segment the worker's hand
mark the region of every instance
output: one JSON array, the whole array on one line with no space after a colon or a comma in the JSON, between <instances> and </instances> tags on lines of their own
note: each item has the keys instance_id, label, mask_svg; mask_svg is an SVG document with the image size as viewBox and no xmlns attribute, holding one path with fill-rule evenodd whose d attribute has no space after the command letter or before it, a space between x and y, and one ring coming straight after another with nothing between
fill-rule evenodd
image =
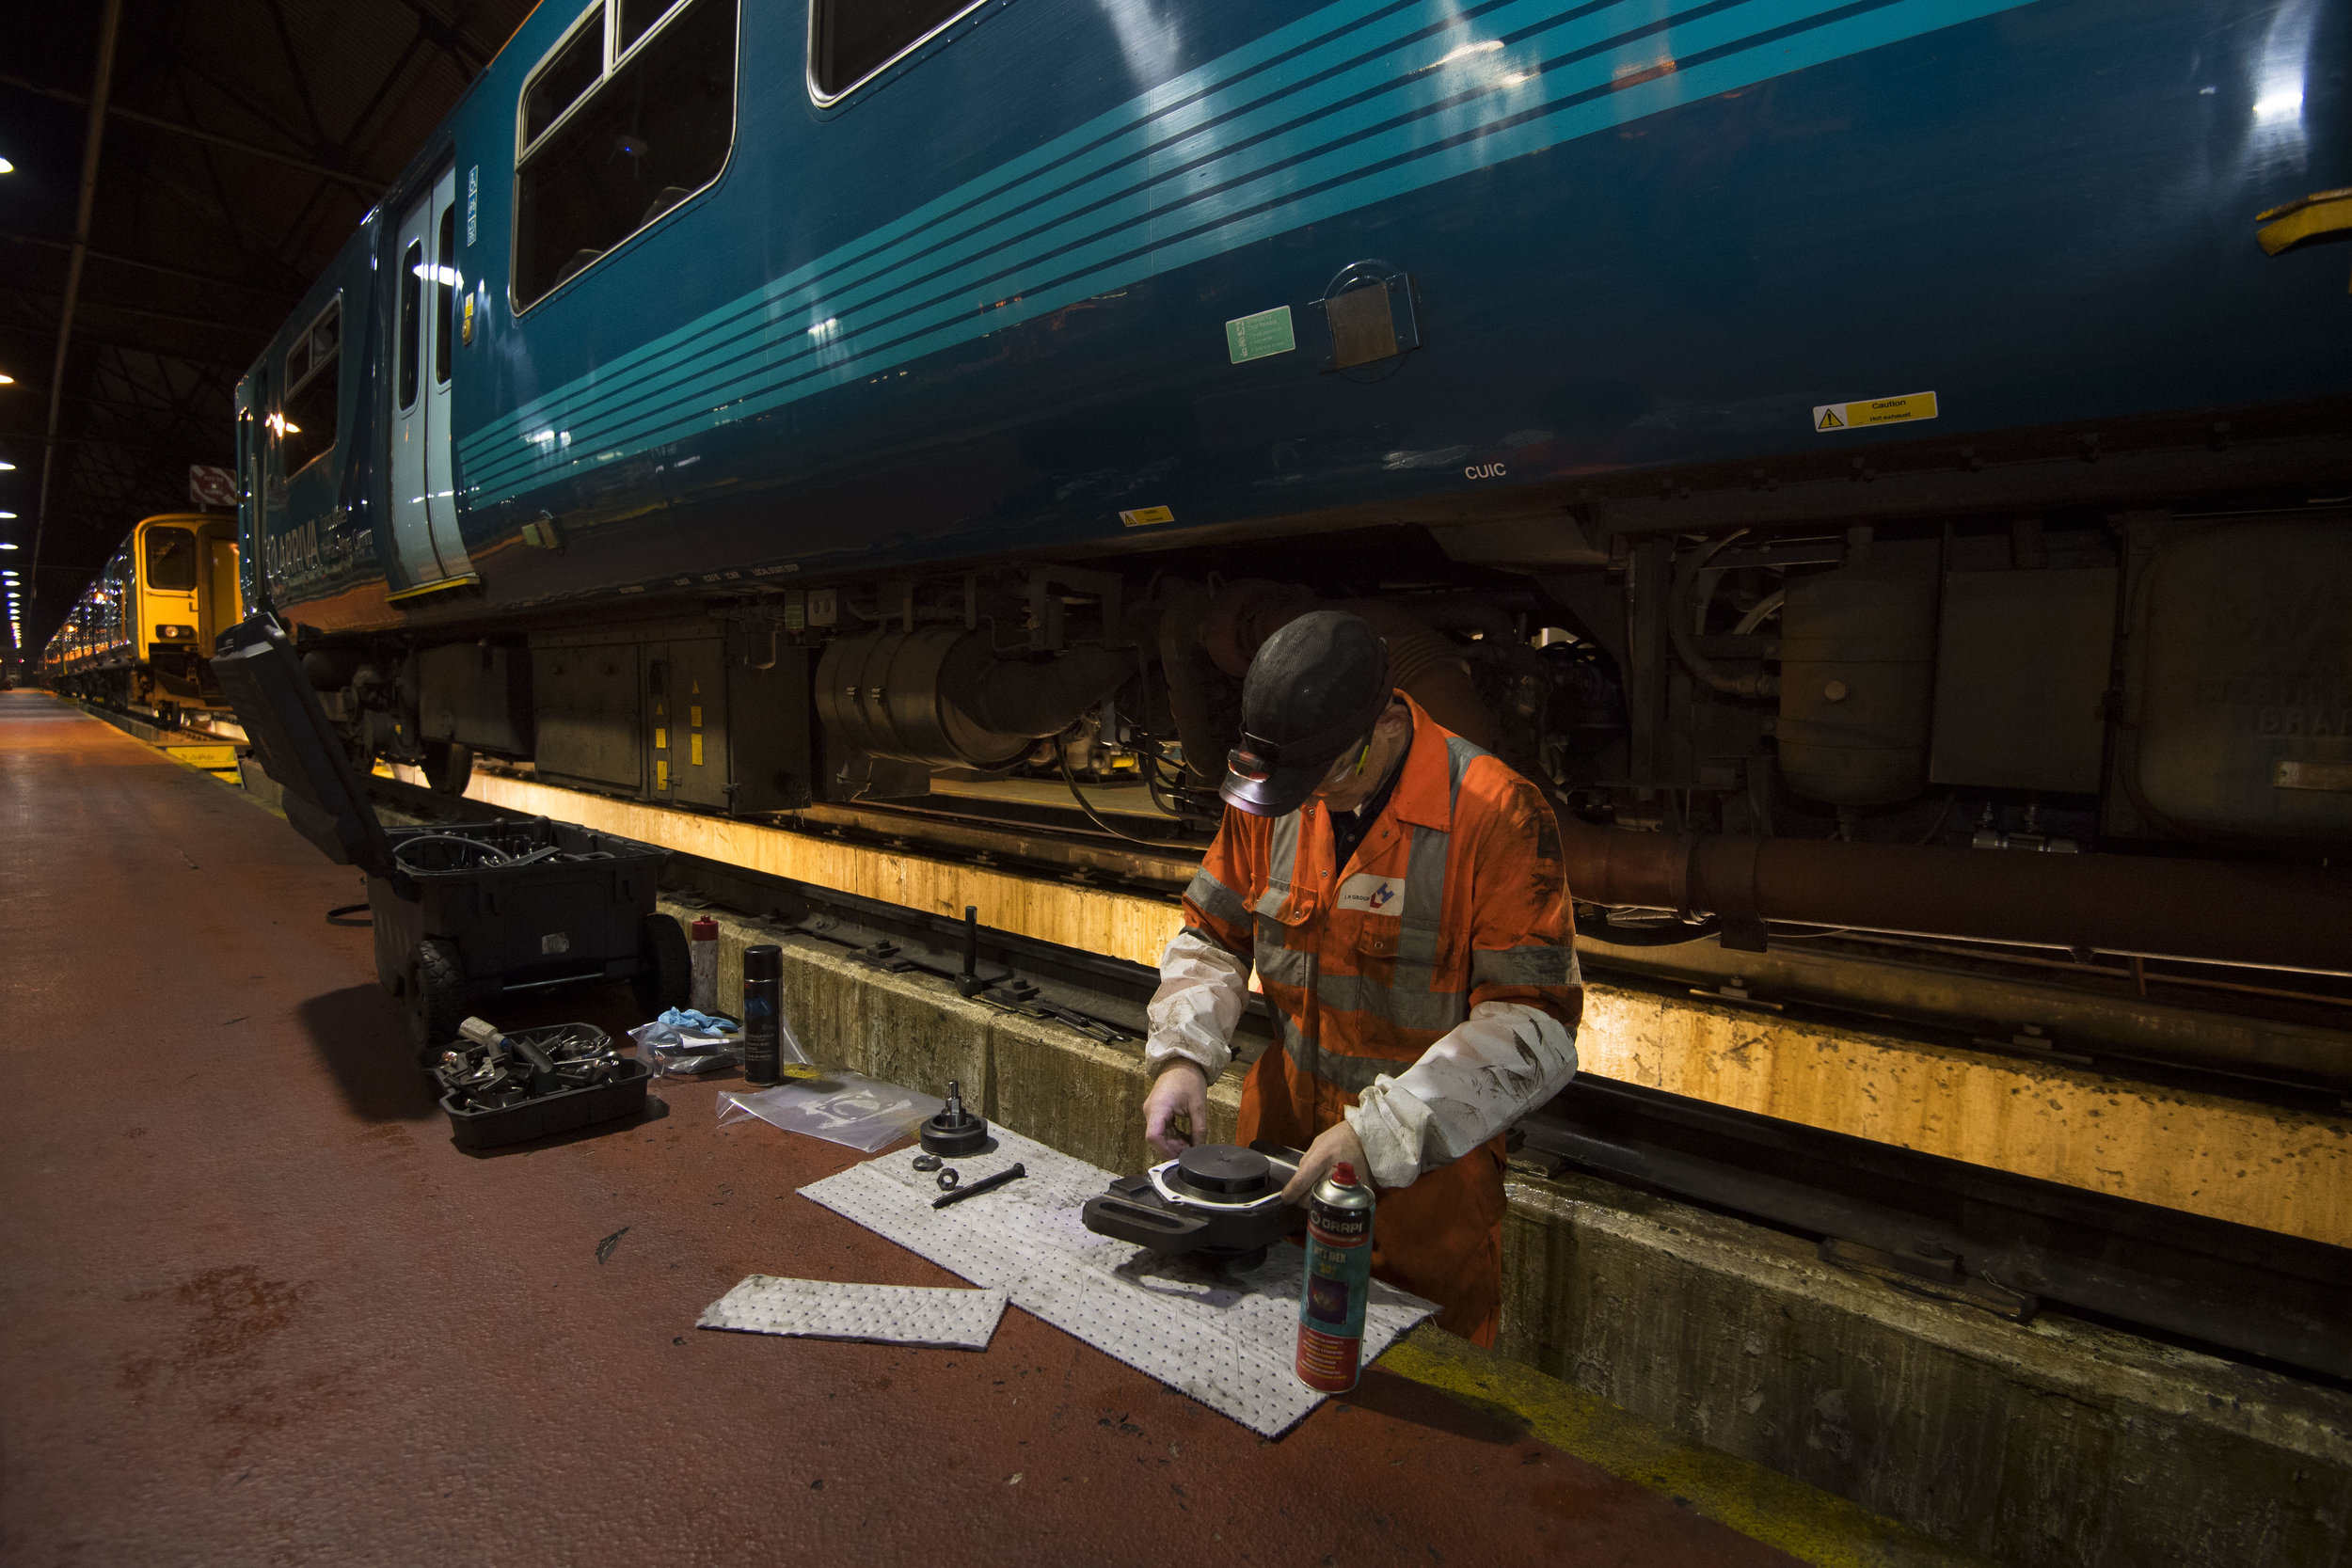
<instances>
[{"instance_id":1,"label":"worker's hand","mask_svg":"<svg viewBox=\"0 0 2352 1568\"><path fill-rule=\"evenodd\" d=\"M1176 1058L1160 1071L1144 1102L1145 1136L1148 1144L1164 1158L1174 1158L1205 1136L1208 1123L1206 1106L1206 1075L1202 1068L1187 1059ZM1181 1118L1190 1132L1177 1131L1172 1124Z\"/></svg>"},{"instance_id":2,"label":"worker's hand","mask_svg":"<svg viewBox=\"0 0 2352 1568\"><path fill-rule=\"evenodd\" d=\"M1371 1180L1365 1153L1355 1131L1343 1120L1315 1138L1299 1163L1296 1173L1280 1194L1286 1203L1305 1203L1319 1183L1342 1162L1352 1164L1358 1181L1369 1185Z\"/></svg>"}]
</instances>

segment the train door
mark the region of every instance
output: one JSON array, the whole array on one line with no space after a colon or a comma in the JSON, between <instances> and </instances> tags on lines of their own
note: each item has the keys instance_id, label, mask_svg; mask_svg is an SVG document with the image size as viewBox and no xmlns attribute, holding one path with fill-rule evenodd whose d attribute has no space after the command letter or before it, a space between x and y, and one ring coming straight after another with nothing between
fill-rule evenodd
<instances>
[{"instance_id":1,"label":"train door","mask_svg":"<svg viewBox=\"0 0 2352 1568\"><path fill-rule=\"evenodd\" d=\"M451 447L450 406L454 360L452 334L454 302L465 287L456 268L454 167L438 176L428 195L412 205L399 224L393 282L396 297L390 424L393 535L399 565L410 588L468 577L471 568L457 530Z\"/></svg>"},{"instance_id":2,"label":"train door","mask_svg":"<svg viewBox=\"0 0 2352 1568\"><path fill-rule=\"evenodd\" d=\"M210 533L205 541L208 557L206 578L209 588L208 612L202 632L203 647L209 650L219 634L241 621L244 613L240 588L238 543L233 538Z\"/></svg>"}]
</instances>

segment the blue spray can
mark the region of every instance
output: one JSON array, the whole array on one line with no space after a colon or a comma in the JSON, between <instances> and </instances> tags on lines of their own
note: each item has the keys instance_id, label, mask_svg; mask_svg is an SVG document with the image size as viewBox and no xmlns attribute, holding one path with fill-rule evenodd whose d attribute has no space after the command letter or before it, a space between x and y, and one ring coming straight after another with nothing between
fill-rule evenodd
<instances>
[{"instance_id":1,"label":"blue spray can","mask_svg":"<svg viewBox=\"0 0 2352 1568\"><path fill-rule=\"evenodd\" d=\"M1301 1383L1325 1393L1351 1391L1359 1380L1363 1326L1369 1293L1375 1200L1369 1186L1359 1182L1351 1164L1342 1162L1314 1190L1311 1197L1295 1369Z\"/></svg>"}]
</instances>

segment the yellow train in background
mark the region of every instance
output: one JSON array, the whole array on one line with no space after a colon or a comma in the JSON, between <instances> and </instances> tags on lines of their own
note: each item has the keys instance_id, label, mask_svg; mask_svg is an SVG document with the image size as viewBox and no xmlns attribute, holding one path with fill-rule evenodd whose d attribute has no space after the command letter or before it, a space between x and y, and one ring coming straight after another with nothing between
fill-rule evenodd
<instances>
[{"instance_id":1,"label":"yellow train in background","mask_svg":"<svg viewBox=\"0 0 2352 1568\"><path fill-rule=\"evenodd\" d=\"M243 618L235 516L224 513L163 514L141 520L83 594L44 651L41 672L51 689L124 710L148 712L164 723L177 723L183 711L230 708L212 677L208 660L218 634Z\"/></svg>"}]
</instances>

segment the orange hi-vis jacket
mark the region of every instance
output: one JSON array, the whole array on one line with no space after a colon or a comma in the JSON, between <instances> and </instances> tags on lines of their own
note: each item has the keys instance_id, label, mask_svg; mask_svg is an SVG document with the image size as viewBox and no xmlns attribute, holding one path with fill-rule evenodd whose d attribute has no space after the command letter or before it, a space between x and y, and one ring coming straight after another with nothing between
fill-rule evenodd
<instances>
[{"instance_id":1,"label":"orange hi-vis jacket","mask_svg":"<svg viewBox=\"0 0 2352 1568\"><path fill-rule=\"evenodd\" d=\"M1336 865L1333 832L1319 800L1272 820L1231 810L1183 904L1187 926L1254 964L1265 994L1280 1016L1281 1046L1258 1059L1245 1084L1238 1141L1268 1138L1302 1148L1333 1125L1379 1075L1400 1075L1485 1002L1515 1002L1550 1015L1573 1035L1582 1000L1558 829L1548 804L1532 784L1494 757L1438 725L1409 697L1414 736L1390 800L1344 868ZM1440 1326L1490 1345L1500 1315L1503 1153L1499 1134L1463 1158L1379 1195L1374 1250L1375 1275L1441 1305Z\"/></svg>"}]
</instances>

